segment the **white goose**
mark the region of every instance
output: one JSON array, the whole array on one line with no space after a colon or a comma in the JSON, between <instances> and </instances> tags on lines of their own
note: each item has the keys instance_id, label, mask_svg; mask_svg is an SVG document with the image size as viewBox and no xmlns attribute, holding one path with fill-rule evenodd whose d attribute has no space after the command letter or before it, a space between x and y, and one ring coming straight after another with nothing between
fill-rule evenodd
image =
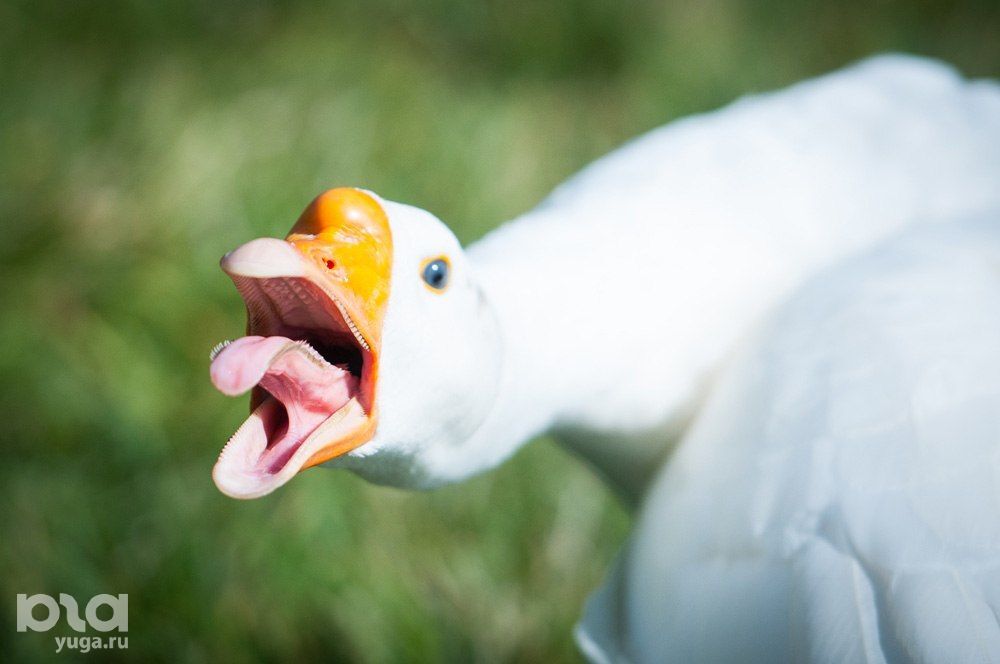
<instances>
[{"instance_id":1,"label":"white goose","mask_svg":"<svg viewBox=\"0 0 1000 664\"><path fill-rule=\"evenodd\" d=\"M252 389L253 413L227 444L212 474L219 488L230 496L248 498L268 494L304 468L322 463L349 469L379 483L422 488L459 480L494 466L535 435L549 430L587 459L626 497L636 503L701 402L714 375L766 312L819 270L882 241L918 217L931 223L1000 204L1000 91L994 83L968 83L939 63L891 55L777 93L740 101L721 111L675 123L651 133L585 169L532 212L496 231L463 252L447 227L429 213L355 189L335 189L320 196L307 208L286 240L257 239L229 253L221 262L248 304L248 335L213 352L212 379L219 389L232 396ZM600 599L592 602L579 640L590 657L665 657L669 650L634 650L612 626L635 609ZM651 501L642 518L645 526L669 506ZM608 587L620 588L624 558ZM708 469L705 483L714 485L719 469ZM629 578L641 581L646 568L638 566Z\"/></svg>"}]
</instances>

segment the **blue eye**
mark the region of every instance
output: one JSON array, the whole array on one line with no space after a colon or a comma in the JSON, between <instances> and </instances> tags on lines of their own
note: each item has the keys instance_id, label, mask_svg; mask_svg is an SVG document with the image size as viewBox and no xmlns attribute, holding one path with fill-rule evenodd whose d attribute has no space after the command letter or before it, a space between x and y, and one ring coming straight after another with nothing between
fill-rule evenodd
<instances>
[{"instance_id":1,"label":"blue eye","mask_svg":"<svg viewBox=\"0 0 1000 664\"><path fill-rule=\"evenodd\" d=\"M440 258L429 261L424 267L422 274L422 278L427 285L434 290L441 291L447 287L449 276L449 264L447 260L443 258Z\"/></svg>"}]
</instances>

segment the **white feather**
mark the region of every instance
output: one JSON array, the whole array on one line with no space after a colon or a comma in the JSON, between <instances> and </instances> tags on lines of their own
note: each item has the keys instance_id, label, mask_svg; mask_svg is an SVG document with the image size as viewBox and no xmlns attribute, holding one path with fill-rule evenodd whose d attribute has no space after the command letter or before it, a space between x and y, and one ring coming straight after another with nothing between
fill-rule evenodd
<instances>
[{"instance_id":1,"label":"white feather","mask_svg":"<svg viewBox=\"0 0 1000 664\"><path fill-rule=\"evenodd\" d=\"M468 249L469 258L503 328L506 379L494 415L469 443L469 454L447 454L440 475L456 480L500 462L533 435L555 428L564 442L589 459L627 495L638 496L673 432L681 431L725 357L771 307L818 270L877 243L913 221L942 221L1000 204L1000 89L995 83L968 83L939 62L887 55L780 92L745 99L719 111L674 123L640 138L590 166L559 189L536 210L498 229Z\"/></svg>"},{"instance_id":2,"label":"white feather","mask_svg":"<svg viewBox=\"0 0 1000 664\"><path fill-rule=\"evenodd\" d=\"M601 634L608 660L656 661L975 662L1000 660L1000 416L1000 211L971 221L915 228L878 251L835 268L808 284L776 313L729 371L652 489L629 546L626 565L601 593L620 597L614 608L593 601L581 630Z\"/></svg>"}]
</instances>

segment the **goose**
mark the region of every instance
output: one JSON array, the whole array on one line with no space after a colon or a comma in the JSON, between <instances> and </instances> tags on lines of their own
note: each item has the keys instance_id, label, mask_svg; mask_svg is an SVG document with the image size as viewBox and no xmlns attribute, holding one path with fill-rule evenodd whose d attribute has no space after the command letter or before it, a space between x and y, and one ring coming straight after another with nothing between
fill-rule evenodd
<instances>
[{"instance_id":1,"label":"goose","mask_svg":"<svg viewBox=\"0 0 1000 664\"><path fill-rule=\"evenodd\" d=\"M848 259L809 281L778 308L743 346L719 380L670 462L658 471L626 548L604 586L591 600L576 636L593 661L676 662L1000 662L1000 302L1000 210L944 224L915 225L870 252Z\"/></svg>"},{"instance_id":2,"label":"goose","mask_svg":"<svg viewBox=\"0 0 1000 664\"><path fill-rule=\"evenodd\" d=\"M247 336L220 344L211 352L211 380L227 396L250 393L251 413L224 446L212 477L224 495L252 499L272 492L304 469L319 465L350 470L375 483L424 489L461 480L494 467L531 439L546 431L593 466L630 506L640 506L660 468L670 467L687 429L739 345L793 291L821 271L900 232L918 219L933 226L1000 204L1000 88L993 82L965 80L946 64L889 54L780 91L742 99L721 110L667 124L621 147L561 185L536 208L463 249L444 223L427 211L383 198L369 190L341 187L322 193L303 212L285 239L257 238L229 252L220 262L247 305ZM587 656L600 659L597 631L584 627L578 638ZM589 609L584 625L594 625L600 609Z\"/></svg>"}]
</instances>

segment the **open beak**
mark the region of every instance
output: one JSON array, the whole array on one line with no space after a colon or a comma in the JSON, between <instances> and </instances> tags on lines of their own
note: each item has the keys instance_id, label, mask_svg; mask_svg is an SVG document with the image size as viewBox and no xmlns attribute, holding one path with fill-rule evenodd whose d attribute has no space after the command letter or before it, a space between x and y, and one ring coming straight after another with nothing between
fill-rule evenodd
<instances>
[{"instance_id":1,"label":"open beak","mask_svg":"<svg viewBox=\"0 0 1000 664\"><path fill-rule=\"evenodd\" d=\"M372 439L377 423L376 398L382 329L391 278L392 239L385 211L374 197L358 189L342 188L324 192L309 205L285 240L264 237L245 244L222 257L221 267L231 278L247 304L247 336L218 346L212 353L211 378L217 389L232 397L250 391L251 414L225 446L212 472L219 491L236 498L255 498L271 492L302 470L343 454Z\"/></svg>"}]
</instances>

